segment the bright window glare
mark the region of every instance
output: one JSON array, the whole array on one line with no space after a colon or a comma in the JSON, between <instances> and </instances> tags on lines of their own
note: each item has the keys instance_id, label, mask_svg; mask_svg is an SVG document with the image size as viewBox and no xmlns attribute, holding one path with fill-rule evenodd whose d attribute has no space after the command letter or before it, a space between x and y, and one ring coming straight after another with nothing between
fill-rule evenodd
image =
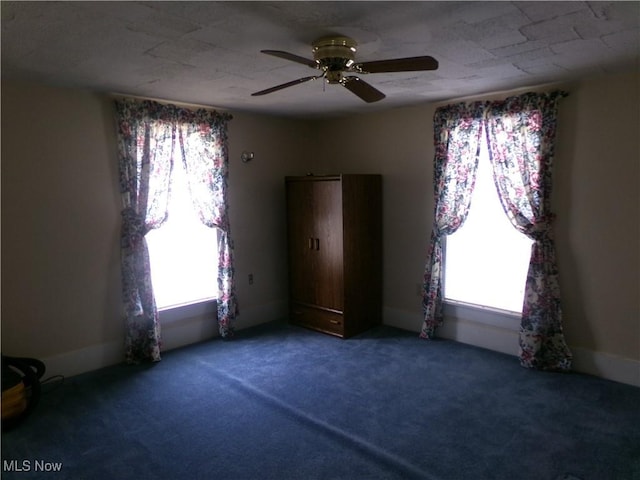
<instances>
[{"instance_id":1,"label":"bright window glare","mask_svg":"<svg viewBox=\"0 0 640 480\"><path fill-rule=\"evenodd\" d=\"M483 141L471 206L467 220L459 230L446 238L444 295L447 299L521 313L524 291L530 256L532 241L513 227L502 208L492 175L492 170L485 141Z\"/></svg>"},{"instance_id":2,"label":"bright window glare","mask_svg":"<svg viewBox=\"0 0 640 480\"><path fill-rule=\"evenodd\" d=\"M161 227L148 233L146 237L149 249L153 288L158 308L163 309L175 306L194 303L215 298L217 290L217 229L204 226L192 205L188 188L186 174L180 160L175 162L172 174L172 188L168 211L168 219Z\"/></svg>"}]
</instances>

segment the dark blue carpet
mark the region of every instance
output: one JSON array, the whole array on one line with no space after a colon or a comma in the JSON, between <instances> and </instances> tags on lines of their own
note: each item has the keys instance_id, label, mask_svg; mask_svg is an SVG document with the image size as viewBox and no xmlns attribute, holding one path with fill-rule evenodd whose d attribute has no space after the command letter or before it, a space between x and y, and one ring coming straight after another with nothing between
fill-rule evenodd
<instances>
[{"instance_id":1,"label":"dark blue carpet","mask_svg":"<svg viewBox=\"0 0 640 480\"><path fill-rule=\"evenodd\" d=\"M516 358L445 340L428 341L417 339L417 334L383 326L346 341L282 323L271 323L238 332L234 341L216 340L165 353L162 362L149 366L115 366L69 379L55 389L48 385L36 411L19 427L2 435L3 479L57 478L98 480L105 479L399 479L640 480L640 389L584 375L535 372L521 368ZM62 464L59 472L44 472L45 462Z\"/></svg>"}]
</instances>

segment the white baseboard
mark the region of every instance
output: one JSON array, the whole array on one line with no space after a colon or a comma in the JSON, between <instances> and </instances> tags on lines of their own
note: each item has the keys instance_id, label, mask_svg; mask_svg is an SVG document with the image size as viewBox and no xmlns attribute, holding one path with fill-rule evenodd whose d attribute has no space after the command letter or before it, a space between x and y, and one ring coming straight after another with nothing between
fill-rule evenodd
<instances>
[{"instance_id":1,"label":"white baseboard","mask_svg":"<svg viewBox=\"0 0 640 480\"><path fill-rule=\"evenodd\" d=\"M640 361L602 352L597 352L583 348L569 346L573 354L573 364L574 370L584 373L608 379L614 381L640 387Z\"/></svg>"},{"instance_id":2,"label":"white baseboard","mask_svg":"<svg viewBox=\"0 0 640 480\"><path fill-rule=\"evenodd\" d=\"M215 311L208 308L197 310L185 308L186 315L177 315L173 312L160 313L161 329L163 352L213 338L218 335L217 324L214 319ZM59 374L68 377L124 362L124 341L114 341L67 352L41 359L45 363L46 369L45 378ZM252 307L242 310L236 321L235 328L239 330L270 321L286 317L287 313L287 301L282 301Z\"/></svg>"},{"instance_id":3,"label":"white baseboard","mask_svg":"<svg viewBox=\"0 0 640 480\"><path fill-rule=\"evenodd\" d=\"M447 318L444 324L438 331L438 335L444 338L515 356L518 354L518 329L514 327L505 319L496 319L485 322L478 322L463 318ZM114 341L52 356L42 359L47 369L45 376L63 375L69 377L122 362L124 357L124 342ZM602 352L598 352L583 348L569 346L574 356L573 365L575 371L588 374L615 381L640 387L640 361ZM173 320L162 326L163 351L169 350L212 338L217 335L217 325L209 315L179 320ZM239 330L277 319L286 318L288 310L287 301L282 301L252 307L242 311L236 322L236 329ZM384 324L418 333L422 326L422 315L385 307L383 313Z\"/></svg>"},{"instance_id":4,"label":"white baseboard","mask_svg":"<svg viewBox=\"0 0 640 480\"><path fill-rule=\"evenodd\" d=\"M487 321L475 321L464 318L446 317L444 324L438 331L438 336L460 342L515 356L518 356L518 327L509 323L508 319L495 319ZM574 371L596 376L618 382L640 387L640 360L632 359L578 347L568 346L573 354L573 367ZM411 331L420 332L423 320L421 315L395 309L385 308L383 314L384 324ZM465 316L464 311L461 316Z\"/></svg>"},{"instance_id":5,"label":"white baseboard","mask_svg":"<svg viewBox=\"0 0 640 480\"><path fill-rule=\"evenodd\" d=\"M469 321L457 319L448 319L442 327L438 330L437 335L440 337L472 345L510 355L517 356L519 351L518 342L518 336L517 332L489 325L474 323Z\"/></svg>"},{"instance_id":6,"label":"white baseboard","mask_svg":"<svg viewBox=\"0 0 640 480\"><path fill-rule=\"evenodd\" d=\"M421 315L414 313L396 309L385 307L383 307L383 324L409 331L420 332L423 320Z\"/></svg>"},{"instance_id":7,"label":"white baseboard","mask_svg":"<svg viewBox=\"0 0 640 480\"><path fill-rule=\"evenodd\" d=\"M48 357L42 359L46 367L45 377L60 375L70 377L124 362L124 340L100 344ZM214 321L210 318L190 318L182 321L175 321L161 327L162 347L163 352L186 345L199 342L215 336L217 328Z\"/></svg>"},{"instance_id":8,"label":"white baseboard","mask_svg":"<svg viewBox=\"0 0 640 480\"><path fill-rule=\"evenodd\" d=\"M61 375L69 377L119 363L123 361L124 357L124 342L109 342L55 355L41 359L44 363L46 367L45 378L53 376Z\"/></svg>"},{"instance_id":9,"label":"white baseboard","mask_svg":"<svg viewBox=\"0 0 640 480\"><path fill-rule=\"evenodd\" d=\"M288 302L286 300L282 301L268 303L246 308L240 307L240 314L236 322L236 330L240 330L254 326L271 321L286 318L288 317Z\"/></svg>"},{"instance_id":10,"label":"white baseboard","mask_svg":"<svg viewBox=\"0 0 640 480\"><path fill-rule=\"evenodd\" d=\"M518 355L518 338L516 329L492 324L476 322L457 318L447 318L442 326L438 330L436 334L440 337L512 355ZM384 324L411 331L420 332L423 320L422 316L394 309L384 308L383 313Z\"/></svg>"}]
</instances>

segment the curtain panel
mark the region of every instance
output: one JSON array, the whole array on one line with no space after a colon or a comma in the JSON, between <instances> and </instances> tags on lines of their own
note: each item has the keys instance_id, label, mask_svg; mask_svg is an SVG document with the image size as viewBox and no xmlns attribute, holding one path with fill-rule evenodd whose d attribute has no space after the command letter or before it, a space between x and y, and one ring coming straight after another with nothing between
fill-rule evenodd
<instances>
[{"instance_id":1,"label":"curtain panel","mask_svg":"<svg viewBox=\"0 0 640 480\"><path fill-rule=\"evenodd\" d=\"M434 338L436 329L442 324L442 237L455 232L465 221L474 184L480 134L485 130L496 186L503 209L516 229L534 240L526 282L519 338L521 365L531 368L562 371L571 369L571 354L564 340L557 265L552 230L553 214L550 209L554 146L558 100L566 95L565 91L540 94L530 92L501 101L460 104L439 108L434 115L435 149L434 166L434 189L435 203L434 224L425 271L423 298L424 321L420 336L424 338Z\"/></svg>"},{"instance_id":2,"label":"curtain panel","mask_svg":"<svg viewBox=\"0 0 640 480\"><path fill-rule=\"evenodd\" d=\"M463 224L467 217L476 176L484 110L486 105L480 101L471 105L459 104L442 107L436 110L434 118L434 143L435 147L434 168L434 218L423 282L423 302L424 320L420 335L423 338L434 338L436 329L443 323L442 303L442 275L443 259L442 240L444 236L452 234Z\"/></svg>"},{"instance_id":3,"label":"curtain panel","mask_svg":"<svg viewBox=\"0 0 640 480\"><path fill-rule=\"evenodd\" d=\"M123 205L121 239L122 288L126 331L125 336L125 356L128 363L160 360L161 339L157 308L151 282L149 256L145 235L150 231L161 226L166 219L174 152L177 145L181 147L183 162L192 155L199 155L191 165L189 182L193 201L203 222L208 226L221 229L219 254L225 263L217 269L225 277L219 280L218 318L220 334L226 338L232 334L232 322L237 312L233 274L230 233L226 204L228 164L226 126L232 116L202 109L195 111L146 100L121 99L115 101L118 146L119 182ZM206 146L198 150L185 151L190 141ZM198 206L208 204L208 210Z\"/></svg>"},{"instance_id":4,"label":"curtain panel","mask_svg":"<svg viewBox=\"0 0 640 480\"><path fill-rule=\"evenodd\" d=\"M528 93L490 104L486 118L489 152L494 174L494 181L504 210L514 227L533 241L531 255L525 288L519 338L520 360L523 366L545 370L566 371L571 369L572 354L566 344L563 332L559 282L552 227L555 216L551 210L552 172L557 121L557 103L566 95L565 91L546 94Z\"/></svg>"},{"instance_id":5,"label":"curtain panel","mask_svg":"<svg viewBox=\"0 0 640 480\"><path fill-rule=\"evenodd\" d=\"M196 113L194 120L180 122L179 133L180 150L183 164L187 175L193 205L202 223L208 227L218 229L218 284L217 317L219 332L222 338L227 339L233 337L233 322L238 313L238 306L235 290L233 253L227 204L228 179L229 171L226 121L229 117L220 119L220 115L202 110Z\"/></svg>"}]
</instances>

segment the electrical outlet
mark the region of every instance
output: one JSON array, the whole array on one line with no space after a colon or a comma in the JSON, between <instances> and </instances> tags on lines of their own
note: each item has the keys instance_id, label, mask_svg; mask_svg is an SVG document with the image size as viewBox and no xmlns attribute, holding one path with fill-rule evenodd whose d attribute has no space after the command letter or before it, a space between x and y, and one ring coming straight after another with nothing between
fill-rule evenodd
<instances>
[{"instance_id":1,"label":"electrical outlet","mask_svg":"<svg viewBox=\"0 0 640 480\"><path fill-rule=\"evenodd\" d=\"M253 285L254 281L254 276L251 272L248 276L248 281L249 285Z\"/></svg>"}]
</instances>

